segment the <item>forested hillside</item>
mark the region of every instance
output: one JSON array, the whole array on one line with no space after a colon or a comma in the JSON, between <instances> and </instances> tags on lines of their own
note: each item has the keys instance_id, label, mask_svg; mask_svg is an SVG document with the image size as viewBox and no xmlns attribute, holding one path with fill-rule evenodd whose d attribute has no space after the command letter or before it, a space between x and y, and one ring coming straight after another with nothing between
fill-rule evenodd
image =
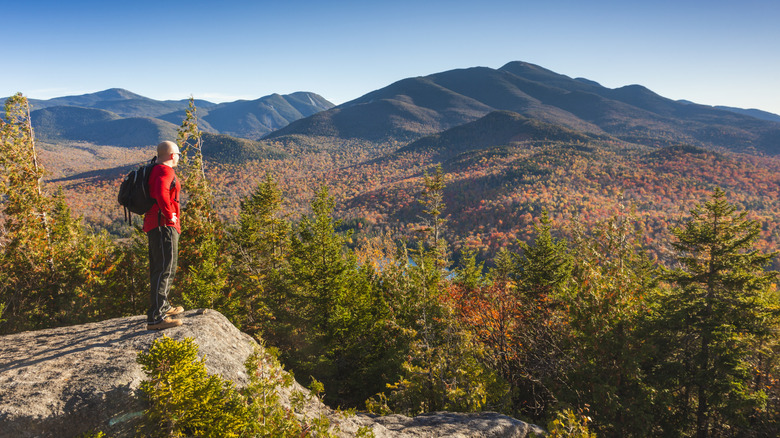
<instances>
[{"instance_id":1,"label":"forested hillside","mask_svg":"<svg viewBox=\"0 0 780 438\"><path fill-rule=\"evenodd\" d=\"M320 137L310 139L314 151L291 151L282 144L266 142L249 147L235 148L233 155L223 151L216 162L210 138L205 136L204 154L221 216L227 221L237 220L240 201L271 173L287 199L283 209L296 218L308 210L308 203L321 185L327 184L336 201L337 215L352 224L360 224L359 234L374 234L389 231L411 237L422 209L416 200L424 171L441 162L447 181L445 189L447 232L457 250L471 248L487 260L500 248L517 246L516 240L529 241L532 220L545 208L555 223L564 223L573 218L587 222L605 218L619 210L634 211L645 241L654 244L653 255L663 257L669 229L695 204L703 201L716 186L724 189L734 203L764 223L758 243L763 250L776 247L780 236L776 218L780 212L778 193L780 157L713 151L686 145L651 147L628 143L610 136L580 133L507 113L495 113L475 122L415 142L399 149L397 143L371 144ZM88 171L55 180L56 185L65 184L68 203L95 225L110 228L121 235L127 232L113 198L121 175L130 169L126 166L99 174ZM40 157L47 166L59 156L44 149ZM138 151L136 162L150 158L149 152Z\"/></svg>"},{"instance_id":2,"label":"forested hillside","mask_svg":"<svg viewBox=\"0 0 780 438\"><path fill-rule=\"evenodd\" d=\"M349 103L298 120L259 141L203 133L193 99L175 136L186 152L178 169L184 192L180 259L173 300L188 307L215 307L239 327L278 349L282 362L300 376L312 376L323 383L328 403L381 413L497 410L538 424L550 421L603 436L774 436L780 434L780 298L777 291L780 158L775 154L780 123L662 98L637 85L610 91L591 81L568 78L528 64L511 63L501 69L469 69L401 81ZM1 333L142 313L146 306L146 241L135 228L124 223L114 200L120 179L129 169L150 158L151 147L128 148L80 142L34 142L23 96L8 102L2 129L3 256L0 260Z\"/></svg>"},{"instance_id":3,"label":"forested hillside","mask_svg":"<svg viewBox=\"0 0 780 438\"><path fill-rule=\"evenodd\" d=\"M270 139L293 141L295 135L320 136L377 141L397 140L406 142L476 120L495 110L511 111L533 119L587 133L608 134L628 142L650 145L679 142L709 148L722 148L735 151L758 151L777 155L780 136L780 123L756 118L730 111L667 99L639 85L610 89L588 80L570 78L535 65L521 62L511 62L497 70L483 67L453 70L422 77L405 79L311 117L299 120L266 136Z\"/></svg>"}]
</instances>

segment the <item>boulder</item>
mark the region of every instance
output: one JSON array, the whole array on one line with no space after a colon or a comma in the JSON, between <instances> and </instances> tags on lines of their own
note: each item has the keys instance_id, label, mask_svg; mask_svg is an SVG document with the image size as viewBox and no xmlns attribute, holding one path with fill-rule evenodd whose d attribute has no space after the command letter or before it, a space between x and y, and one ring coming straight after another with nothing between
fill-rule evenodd
<instances>
[{"instance_id":1,"label":"boulder","mask_svg":"<svg viewBox=\"0 0 780 438\"><path fill-rule=\"evenodd\" d=\"M205 356L207 371L233 381L238 386L246 385L248 378L244 366L245 359L260 345L248 335L241 332L217 311L185 311L182 326L160 331L145 330L145 316L125 317L81 325L14 334L0 338L0 438L49 437L72 437L101 430L111 437L132 437L145 407L137 392L145 374L136 360L138 351L146 351L156 339L165 336L178 340L191 337L199 347L199 355ZM310 418L325 414L338 429L339 436L354 436L361 427L372 429L376 437L526 437L530 432L543 433L538 427L496 413L462 414L440 412L410 418L398 415L381 417L359 414L348 417L329 408L314 397L306 406L304 414ZM283 403L289 403L290 391L309 392L297 383L280 395Z\"/></svg>"}]
</instances>

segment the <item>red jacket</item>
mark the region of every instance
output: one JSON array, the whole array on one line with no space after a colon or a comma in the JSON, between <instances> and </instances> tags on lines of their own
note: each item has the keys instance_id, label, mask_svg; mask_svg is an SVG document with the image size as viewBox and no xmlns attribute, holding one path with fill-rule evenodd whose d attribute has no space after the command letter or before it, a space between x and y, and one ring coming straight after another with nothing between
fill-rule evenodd
<instances>
[{"instance_id":1,"label":"red jacket","mask_svg":"<svg viewBox=\"0 0 780 438\"><path fill-rule=\"evenodd\" d=\"M145 215L144 218L143 231L147 232L159 226L173 226L181 234L180 221L181 216L179 202L180 184L177 178L175 178L175 172L173 168L165 165L155 165L152 170L149 179L149 188L151 197L157 201ZM171 222L174 212L177 219L175 223Z\"/></svg>"}]
</instances>

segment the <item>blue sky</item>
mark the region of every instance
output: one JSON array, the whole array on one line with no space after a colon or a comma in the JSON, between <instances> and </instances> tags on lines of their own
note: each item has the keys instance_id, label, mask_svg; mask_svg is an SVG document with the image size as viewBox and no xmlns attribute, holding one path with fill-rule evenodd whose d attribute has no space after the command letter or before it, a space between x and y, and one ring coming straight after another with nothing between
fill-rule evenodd
<instances>
[{"instance_id":1,"label":"blue sky","mask_svg":"<svg viewBox=\"0 0 780 438\"><path fill-rule=\"evenodd\" d=\"M45 98L94 92L117 86L154 99L185 99L191 96L216 102L258 98L273 93L313 91L338 105L401 79L474 66L497 68L513 60L527 61L572 77L585 77L612 88L639 83L666 97L706 104L763 109L780 115L780 0L703 1L555 0L346 1L220 1L140 0L129 2L73 0L0 0L2 34L0 80L0 97L20 91L30 98Z\"/></svg>"}]
</instances>

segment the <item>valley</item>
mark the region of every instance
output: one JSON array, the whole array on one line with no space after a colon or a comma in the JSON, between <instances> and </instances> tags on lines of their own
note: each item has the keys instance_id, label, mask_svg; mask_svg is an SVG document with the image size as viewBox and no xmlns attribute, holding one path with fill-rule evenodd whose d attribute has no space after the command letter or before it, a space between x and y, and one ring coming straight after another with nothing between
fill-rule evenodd
<instances>
[{"instance_id":1,"label":"valley","mask_svg":"<svg viewBox=\"0 0 780 438\"><path fill-rule=\"evenodd\" d=\"M545 209L560 229L573 220L592 222L618 214L633 214L646 242L659 249L681 216L718 186L726 191L730 200L764 223L760 243L766 250L778 244L778 200L780 123L748 116L744 113L665 99L638 85L609 90L592 81L573 79L530 64L513 61L500 69L470 68L403 80L336 107L312 99L313 93L218 105L199 101L207 172L223 220L234 221L241 202L270 173L283 189L285 213L293 218L302 216L319 187L326 184L337 201L337 215L350 225L360 224L359 235L375 235L389 232L412 237L421 211L418 200L424 173L440 163L448 180L445 195L448 239L456 253L469 248L488 260L499 250L529 239L533 223ZM121 176L150 157L151 146L107 146L79 140L52 140L54 132L72 132L54 122L71 120L69 106L51 106L52 102L34 102L33 121L47 120L42 129L41 160L50 172L47 181L50 187L63 186L69 205L89 223L119 236L130 233L114 200ZM107 102L99 95L53 102L112 109L123 116L94 113L115 123L125 117L153 117L173 129L183 113L169 102L162 104L131 94ZM260 137L241 120L274 120L282 102L299 107L308 98L309 108L290 116L289 123ZM39 112L56 110L61 119L42 118ZM664 257L660 248L654 256Z\"/></svg>"}]
</instances>

